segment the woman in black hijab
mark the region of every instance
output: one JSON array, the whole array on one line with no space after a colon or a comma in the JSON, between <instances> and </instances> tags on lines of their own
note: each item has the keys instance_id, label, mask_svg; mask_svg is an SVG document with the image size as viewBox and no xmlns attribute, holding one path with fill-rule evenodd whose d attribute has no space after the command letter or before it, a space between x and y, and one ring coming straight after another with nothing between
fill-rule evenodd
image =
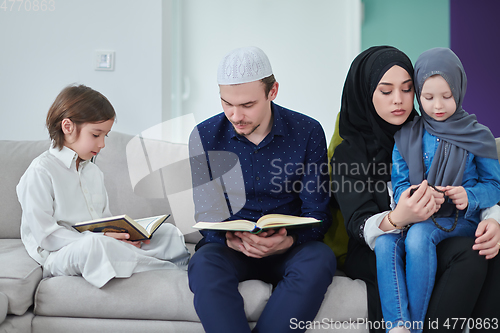
<instances>
[{"instance_id":1,"label":"woman in black hijab","mask_svg":"<svg viewBox=\"0 0 500 333\"><path fill-rule=\"evenodd\" d=\"M378 235L397 229L387 216L392 209L399 212L398 216L404 216L404 220L398 220L398 227L428 219L443 202L442 195L423 185L412 195L402 195L397 207L391 203L388 183L390 179L394 134L406 123L412 120L416 113L413 107L413 67L408 57L396 48L385 46L379 46L366 49L353 61L345 82L339 121L339 133L343 141L336 147L331 162L332 188L344 219L349 240L344 269L347 276L365 281L368 295L368 327L371 332L384 332L381 308L377 284L375 255L373 248ZM438 266L436 282L427 313L428 322L424 323L424 330L434 329L453 332L453 326L443 327L452 318L469 318L477 301L487 273L487 262L471 249L475 239L458 237L442 241L437 248ZM379 96L392 99L393 112L376 108L374 102ZM406 76L384 76L394 68L406 71ZM411 93L411 106L403 107L401 97ZM458 324L455 331L461 331Z\"/></svg>"}]
</instances>

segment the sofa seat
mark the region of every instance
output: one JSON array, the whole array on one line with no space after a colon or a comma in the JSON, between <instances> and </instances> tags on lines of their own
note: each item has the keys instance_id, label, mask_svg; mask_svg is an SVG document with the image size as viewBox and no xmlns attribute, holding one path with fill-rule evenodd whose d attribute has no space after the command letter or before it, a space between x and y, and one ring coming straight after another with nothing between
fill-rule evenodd
<instances>
[{"instance_id":1,"label":"sofa seat","mask_svg":"<svg viewBox=\"0 0 500 333\"><path fill-rule=\"evenodd\" d=\"M35 296L33 332L62 332L73 325L82 325L89 328L105 325L111 327L106 332L127 332L127 322L135 328L134 322L143 320L144 325L150 326L152 331L195 331L202 328L193 306L193 295L188 286L187 272L179 270L159 270L139 273L127 279L114 279L100 289L94 287L80 277L54 277L41 280ZM343 276L335 276L325 296L325 300L316 318L324 326L332 326L336 323L349 323L358 322L367 317L367 307L359 304L366 304L366 287L361 280L353 280ZM240 283L239 289L245 301L245 310L249 323L254 324L258 319L272 292L272 286L258 280L251 280Z\"/></svg>"},{"instance_id":2,"label":"sofa seat","mask_svg":"<svg viewBox=\"0 0 500 333\"><path fill-rule=\"evenodd\" d=\"M47 278L41 281L35 295L35 305L34 312L36 316L123 319L200 322L193 307L193 293L189 290L187 272L182 270L157 270L137 273L126 279L113 279L100 289L96 288L80 277L69 276ZM250 322L258 319L272 291L270 285L256 280L241 282L239 289L245 300L245 311Z\"/></svg>"},{"instance_id":3,"label":"sofa seat","mask_svg":"<svg viewBox=\"0 0 500 333\"><path fill-rule=\"evenodd\" d=\"M7 303L7 314L23 315L33 303L33 294L42 276L42 270L39 264L30 257L26 251L20 239L0 239L0 267L3 267L0 271L0 295L5 295L0 297L0 312L4 308L4 303ZM0 317L3 317L1 313Z\"/></svg>"},{"instance_id":4,"label":"sofa seat","mask_svg":"<svg viewBox=\"0 0 500 333\"><path fill-rule=\"evenodd\" d=\"M78 332L92 332L101 331L122 333L136 330L138 324L142 329L152 332L204 332L193 305L193 295L188 286L187 272L180 270L158 270L146 272L137 273L126 279L113 279L100 289L94 287L80 277L54 277L43 279L36 290L32 331L38 333L46 333L68 332L75 326L84 329ZM359 280L353 280L341 275L336 275L325 296L325 300L316 318L317 326L321 332L332 331L328 328L341 327L350 332L367 332L363 321L367 316L367 306L359 306L367 302L365 283ZM239 289L245 303L245 310L250 326L254 326L272 293L272 286L259 280L250 280L240 283ZM186 243L190 252L194 254L194 244ZM317 331L313 329L307 332Z\"/></svg>"},{"instance_id":5,"label":"sofa seat","mask_svg":"<svg viewBox=\"0 0 500 333\"><path fill-rule=\"evenodd\" d=\"M84 333L94 333L98 332L115 333L135 333L139 332L158 333L203 333L205 332L200 322L165 321L147 320L102 319L54 317L35 316L33 320L31 333L67 333L71 332ZM17 331L8 331L8 333L13 332L17 333Z\"/></svg>"},{"instance_id":6,"label":"sofa seat","mask_svg":"<svg viewBox=\"0 0 500 333\"><path fill-rule=\"evenodd\" d=\"M32 333L32 323L34 316L31 311L27 311L26 313L20 316L16 315L7 315L7 316L3 323L0 324L0 333Z\"/></svg>"}]
</instances>

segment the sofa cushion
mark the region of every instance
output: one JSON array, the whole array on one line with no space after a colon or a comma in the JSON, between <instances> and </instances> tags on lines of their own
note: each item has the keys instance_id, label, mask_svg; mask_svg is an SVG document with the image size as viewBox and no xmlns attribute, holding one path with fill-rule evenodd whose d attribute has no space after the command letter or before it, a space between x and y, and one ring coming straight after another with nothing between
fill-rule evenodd
<instances>
[{"instance_id":1,"label":"sofa cushion","mask_svg":"<svg viewBox=\"0 0 500 333\"><path fill-rule=\"evenodd\" d=\"M50 140L38 141L14 141L0 140L0 150L2 153L0 156L0 182L1 186L0 197L0 213L0 232L1 238L20 238L21 208L17 198L16 187L21 177L34 158L50 147Z\"/></svg>"},{"instance_id":2,"label":"sofa cushion","mask_svg":"<svg viewBox=\"0 0 500 333\"><path fill-rule=\"evenodd\" d=\"M315 320L322 322L326 321L345 322L356 322L360 320L363 320L368 317L366 284L361 280L353 280L347 277L335 275L333 280L326 293L325 298Z\"/></svg>"},{"instance_id":3,"label":"sofa cushion","mask_svg":"<svg viewBox=\"0 0 500 333\"><path fill-rule=\"evenodd\" d=\"M0 292L6 295L8 299L8 313L13 314L20 315L24 314L33 303L33 297L37 286L42 277L42 270L38 263L33 260L27 253L20 239L0 239Z\"/></svg>"},{"instance_id":4,"label":"sofa cushion","mask_svg":"<svg viewBox=\"0 0 500 333\"><path fill-rule=\"evenodd\" d=\"M199 321L193 305L193 293L189 290L187 272L180 270L157 270L138 273L126 279L114 279L100 289L94 287L80 277L54 277L42 280L35 296L35 307L34 311L36 315L49 316L121 319L145 319L154 320ZM271 293L271 285L257 280L251 280L240 283L240 290L245 300L245 311L249 321L256 321L260 315Z\"/></svg>"}]
</instances>

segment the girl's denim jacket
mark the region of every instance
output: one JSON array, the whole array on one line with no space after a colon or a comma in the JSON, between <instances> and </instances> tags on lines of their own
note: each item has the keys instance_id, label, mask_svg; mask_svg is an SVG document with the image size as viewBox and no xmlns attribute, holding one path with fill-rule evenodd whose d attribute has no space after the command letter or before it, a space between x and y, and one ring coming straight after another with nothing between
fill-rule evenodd
<instances>
[{"instance_id":1,"label":"girl's denim jacket","mask_svg":"<svg viewBox=\"0 0 500 333\"><path fill-rule=\"evenodd\" d=\"M498 160L494 159L478 157L468 151L466 165L463 177L462 184L467 193L468 201L468 207L460 215L469 220L474 220L477 224L479 221L479 212L481 209L488 208L497 204L500 200L500 165ZM410 185L417 185L409 183L409 171L408 166L398 150L396 145L394 145L392 160L393 162L391 179L394 193L394 199L397 204L401 195ZM423 157L425 168L426 179L436 151L441 139L425 131L422 140Z\"/></svg>"}]
</instances>

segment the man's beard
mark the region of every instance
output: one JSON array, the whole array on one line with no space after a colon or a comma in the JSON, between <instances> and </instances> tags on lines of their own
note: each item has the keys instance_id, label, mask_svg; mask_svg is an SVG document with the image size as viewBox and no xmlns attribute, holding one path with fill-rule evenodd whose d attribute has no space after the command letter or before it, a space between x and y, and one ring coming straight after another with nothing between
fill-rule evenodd
<instances>
[{"instance_id":1,"label":"man's beard","mask_svg":"<svg viewBox=\"0 0 500 333\"><path fill-rule=\"evenodd\" d=\"M239 123L232 123L234 129L237 134L244 136L248 136L255 132L255 130L261 125L259 124L256 126L247 134L240 132L239 132L235 126L236 125L238 125L243 124L241 122Z\"/></svg>"}]
</instances>

